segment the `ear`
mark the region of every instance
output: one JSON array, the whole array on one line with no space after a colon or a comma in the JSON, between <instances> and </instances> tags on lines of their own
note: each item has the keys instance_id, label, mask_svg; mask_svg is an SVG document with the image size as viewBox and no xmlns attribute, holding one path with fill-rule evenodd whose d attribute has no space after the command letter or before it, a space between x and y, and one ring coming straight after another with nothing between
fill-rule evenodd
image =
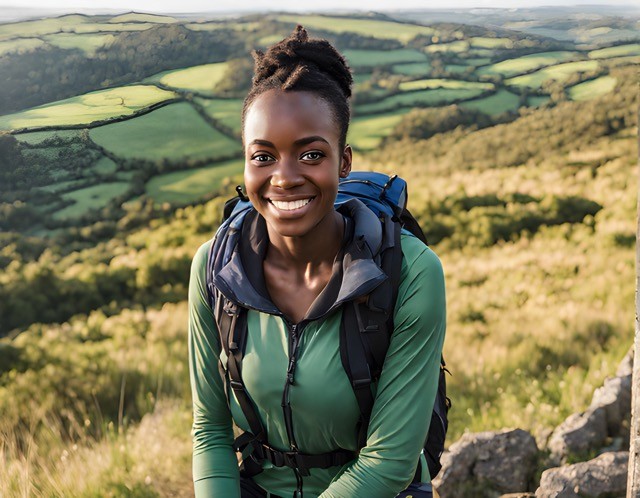
<instances>
[{"instance_id":1,"label":"ear","mask_svg":"<svg viewBox=\"0 0 640 498\"><path fill-rule=\"evenodd\" d=\"M351 170L352 162L352 151L351 146L347 144L342 154L342 157L339 174L340 178L346 178L349 174Z\"/></svg>"}]
</instances>

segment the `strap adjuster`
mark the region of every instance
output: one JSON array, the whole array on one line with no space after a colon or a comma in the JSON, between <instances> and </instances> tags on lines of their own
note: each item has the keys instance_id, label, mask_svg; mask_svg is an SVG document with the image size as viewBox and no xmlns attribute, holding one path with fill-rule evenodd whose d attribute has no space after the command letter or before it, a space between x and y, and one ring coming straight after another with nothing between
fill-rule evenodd
<instances>
[{"instance_id":1,"label":"strap adjuster","mask_svg":"<svg viewBox=\"0 0 640 498\"><path fill-rule=\"evenodd\" d=\"M234 391L244 391L245 389L244 384L240 381L230 379L229 382L230 385Z\"/></svg>"}]
</instances>

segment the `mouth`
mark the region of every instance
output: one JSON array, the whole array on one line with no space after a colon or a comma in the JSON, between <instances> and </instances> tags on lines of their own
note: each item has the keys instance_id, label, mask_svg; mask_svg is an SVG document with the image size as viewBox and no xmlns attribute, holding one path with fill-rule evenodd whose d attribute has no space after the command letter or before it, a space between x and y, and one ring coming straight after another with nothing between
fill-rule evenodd
<instances>
[{"instance_id":1,"label":"mouth","mask_svg":"<svg viewBox=\"0 0 640 498\"><path fill-rule=\"evenodd\" d=\"M267 199L269 203L279 210L289 212L298 210L303 208L313 201L315 198L315 196L307 198L290 201L284 201L272 199Z\"/></svg>"}]
</instances>

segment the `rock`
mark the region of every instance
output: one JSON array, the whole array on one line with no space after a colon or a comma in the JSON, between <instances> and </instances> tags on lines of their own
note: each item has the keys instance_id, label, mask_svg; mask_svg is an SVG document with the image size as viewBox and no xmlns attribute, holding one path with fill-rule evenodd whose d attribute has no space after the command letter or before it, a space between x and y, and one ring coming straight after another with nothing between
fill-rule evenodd
<instances>
[{"instance_id":1,"label":"rock","mask_svg":"<svg viewBox=\"0 0 640 498\"><path fill-rule=\"evenodd\" d=\"M598 407L594 409L590 409L585 412L571 415L559 426L554 431L549 442L548 447L551 452L552 458L556 461L565 461L567 456L571 454L578 454L583 453L593 448L598 448L602 446L606 440L608 432L607 425L606 409L602 407Z\"/></svg>"},{"instance_id":2,"label":"rock","mask_svg":"<svg viewBox=\"0 0 640 498\"><path fill-rule=\"evenodd\" d=\"M535 498L535 493L530 493L526 492L528 493L512 493L500 495L500 497L498 498Z\"/></svg>"},{"instance_id":3,"label":"rock","mask_svg":"<svg viewBox=\"0 0 640 498\"><path fill-rule=\"evenodd\" d=\"M538 498L564 498L586 496L595 498L602 497L624 497L626 492L628 457L628 452L610 452L601 455L591 460L544 471L541 478L540 486L534 495Z\"/></svg>"},{"instance_id":4,"label":"rock","mask_svg":"<svg viewBox=\"0 0 640 498\"><path fill-rule=\"evenodd\" d=\"M526 491L535 471L538 450L534 438L525 430L518 429L496 432L485 432L465 435L450 447L441 460L443 467L439 475L433 482L441 498L456 498L462 496L472 496L472 489L492 489L499 493L510 493Z\"/></svg>"},{"instance_id":5,"label":"rock","mask_svg":"<svg viewBox=\"0 0 640 498\"><path fill-rule=\"evenodd\" d=\"M633 360L634 356L633 352L633 348L632 346L621 362L616 372L616 377L621 377L631 375L633 370Z\"/></svg>"},{"instance_id":6,"label":"rock","mask_svg":"<svg viewBox=\"0 0 640 498\"><path fill-rule=\"evenodd\" d=\"M610 436L615 436L620 432L621 424L630 417L631 411L631 375L627 375L606 379L603 386L595 390L592 400L591 408L601 407L605 409L607 429Z\"/></svg>"}]
</instances>

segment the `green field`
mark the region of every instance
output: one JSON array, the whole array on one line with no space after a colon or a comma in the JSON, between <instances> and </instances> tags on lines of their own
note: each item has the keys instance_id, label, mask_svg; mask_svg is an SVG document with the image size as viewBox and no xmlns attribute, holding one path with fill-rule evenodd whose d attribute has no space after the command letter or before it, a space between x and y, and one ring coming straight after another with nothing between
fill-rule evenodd
<instances>
[{"instance_id":1,"label":"green field","mask_svg":"<svg viewBox=\"0 0 640 498\"><path fill-rule=\"evenodd\" d=\"M244 164L244 160L233 160L200 168L168 173L154 177L146 185L146 193L158 203L168 202L172 204L181 205L188 204L199 200L216 190L219 189L225 179L242 174Z\"/></svg>"},{"instance_id":2,"label":"green field","mask_svg":"<svg viewBox=\"0 0 640 498\"><path fill-rule=\"evenodd\" d=\"M603 76L596 79L577 84L569 88L568 91L569 97L573 100L577 101L588 100L599 97L610 92L615 88L617 81L616 77L608 76Z\"/></svg>"},{"instance_id":3,"label":"green field","mask_svg":"<svg viewBox=\"0 0 640 498\"><path fill-rule=\"evenodd\" d=\"M465 40L460 40L452 42L439 44L428 45L424 50L429 53L446 52L459 53L466 52L469 48L469 42Z\"/></svg>"},{"instance_id":4,"label":"green field","mask_svg":"<svg viewBox=\"0 0 640 498\"><path fill-rule=\"evenodd\" d=\"M87 22L89 18L82 15L68 15L66 16L14 23L0 24L0 40L5 40L16 37L28 37L73 30L77 26Z\"/></svg>"},{"instance_id":5,"label":"green field","mask_svg":"<svg viewBox=\"0 0 640 498\"><path fill-rule=\"evenodd\" d=\"M351 32L362 35L385 39L395 39L405 43L409 41L416 36L421 35L430 36L435 34L435 29L428 27L402 23L398 22L340 17L334 17L315 15L281 15L274 18L281 22L288 22L294 24L301 24L310 31L310 35L314 36L313 29L323 30L336 33Z\"/></svg>"},{"instance_id":6,"label":"green field","mask_svg":"<svg viewBox=\"0 0 640 498\"><path fill-rule=\"evenodd\" d=\"M18 141L33 145L39 144L48 139L57 138L64 140L72 140L76 139L80 136L81 130L58 130L54 131L47 131L23 133L14 135Z\"/></svg>"},{"instance_id":7,"label":"green field","mask_svg":"<svg viewBox=\"0 0 640 498\"><path fill-rule=\"evenodd\" d=\"M174 23L178 21L178 20L172 17L152 14L132 13L134 12L116 16L109 20L110 23L128 23L132 22L155 23Z\"/></svg>"},{"instance_id":8,"label":"green field","mask_svg":"<svg viewBox=\"0 0 640 498\"><path fill-rule=\"evenodd\" d=\"M519 96L503 89L501 89L494 94L484 98L469 101L461 103L460 106L469 109L477 110L489 115L498 115L504 112L516 112L520 106L520 101Z\"/></svg>"},{"instance_id":9,"label":"green field","mask_svg":"<svg viewBox=\"0 0 640 498\"><path fill-rule=\"evenodd\" d=\"M550 99L550 97L542 95L543 96L534 95L530 95L527 99L527 105L530 107L539 107L547 103Z\"/></svg>"},{"instance_id":10,"label":"green field","mask_svg":"<svg viewBox=\"0 0 640 498\"><path fill-rule=\"evenodd\" d=\"M526 87L534 89L540 88L543 83L548 80L564 81L577 72L597 71L599 65L598 61L591 60L589 61L581 61L565 63L550 66L532 73L505 80L505 84L520 87Z\"/></svg>"},{"instance_id":11,"label":"green field","mask_svg":"<svg viewBox=\"0 0 640 498\"><path fill-rule=\"evenodd\" d=\"M87 34L65 33L60 33L56 34L42 36L48 43L63 49L80 49L88 56L93 56L99 48L109 46L115 39L114 34Z\"/></svg>"},{"instance_id":12,"label":"green field","mask_svg":"<svg viewBox=\"0 0 640 498\"><path fill-rule=\"evenodd\" d=\"M356 117L351 122L347 139L350 144L356 149L361 151L374 149L379 145L381 140L390 133L395 126L410 109L406 108L405 109L397 110L393 112L371 116Z\"/></svg>"},{"instance_id":13,"label":"green field","mask_svg":"<svg viewBox=\"0 0 640 498\"><path fill-rule=\"evenodd\" d=\"M401 74L411 76L416 76L427 75L431 70L431 66L428 60L421 62L414 62L398 64L394 64L392 67L392 71L397 74Z\"/></svg>"},{"instance_id":14,"label":"green field","mask_svg":"<svg viewBox=\"0 0 640 498\"><path fill-rule=\"evenodd\" d=\"M449 89L492 90L495 86L491 83L469 82L461 80L441 79L423 79L400 83L399 88L402 91L411 91L428 89L445 88Z\"/></svg>"},{"instance_id":15,"label":"green field","mask_svg":"<svg viewBox=\"0 0 640 498\"><path fill-rule=\"evenodd\" d=\"M115 32L138 31L143 31L158 26L154 23L86 23L74 27L74 31L77 33L104 33Z\"/></svg>"},{"instance_id":16,"label":"green field","mask_svg":"<svg viewBox=\"0 0 640 498\"><path fill-rule=\"evenodd\" d=\"M184 102L166 106L132 120L123 121L92 129L89 136L97 143L117 156L128 158L136 158L152 160L160 160L210 159L224 158L241 151L241 146L239 142L231 139L209 126L190 104Z\"/></svg>"},{"instance_id":17,"label":"green field","mask_svg":"<svg viewBox=\"0 0 640 498\"><path fill-rule=\"evenodd\" d=\"M43 40L36 38L20 38L17 39L0 42L0 56L15 52L20 53L28 52L33 50L46 44Z\"/></svg>"},{"instance_id":18,"label":"green field","mask_svg":"<svg viewBox=\"0 0 640 498\"><path fill-rule=\"evenodd\" d=\"M470 68L473 69L472 66L463 65L459 64L451 64L445 66L445 71L452 73L457 74L463 73L470 69Z\"/></svg>"},{"instance_id":19,"label":"green field","mask_svg":"<svg viewBox=\"0 0 640 498\"><path fill-rule=\"evenodd\" d=\"M605 59L623 56L640 56L640 43L630 44L622 45L600 49L592 51L588 53L589 58L596 59Z\"/></svg>"},{"instance_id":20,"label":"green field","mask_svg":"<svg viewBox=\"0 0 640 498\"><path fill-rule=\"evenodd\" d=\"M243 100L239 99L215 99L195 98L196 102L202 105L207 113L217 121L230 128L239 135L241 131L241 113L243 104Z\"/></svg>"},{"instance_id":21,"label":"green field","mask_svg":"<svg viewBox=\"0 0 640 498\"><path fill-rule=\"evenodd\" d=\"M90 210L103 208L113 199L126 193L130 186L129 182L111 182L76 190L63 194L63 199L75 201L73 204L58 211L53 214L54 219L62 219L77 218L85 214Z\"/></svg>"},{"instance_id":22,"label":"green field","mask_svg":"<svg viewBox=\"0 0 640 498\"><path fill-rule=\"evenodd\" d=\"M170 87L204 93L213 94L215 87L224 77L228 66L228 62L220 62L195 66L184 69L175 70L163 72L146 79L147 82L157 82Z\"/></svg>"},{"instance_id":23,"label":"green field","mask_svg":"<svg viewBox=\"0 0 640 498\"><path fill-rule=\"evenodd\" d=\"M509 49L513 47L513 41L508 38L477 37L473 37L470 41L471 46L480 48L493 49L504 48Z\"/></svg>"},{"instance_id":24,"label":"green field","mask_svg":"<svg viewBox=\"0 0 640 498\"><path fill-rule=\"evenodd\" d=\"M426 55L418 50L412 49L380 50L349 49L342 52L351 67L370 67L393 64L421 62L423 63L427 61Z\"/></svg>"},{"instance_id":25,"label":"green field","mask_svg":"<svg viewBox=\"0 0 640 498\"><path fill-rule=\"evenodd\" d=\"M379 102L362 105L357 108L358 113L365 114L375 114L394 110L402 107L446 105L457 101L469 99L479 96L487 90L475 88L437 88L427 90L401 93L387 98Z\"/></svg>"},{"instance_id":26,"label":"green field","mask_svg":"<svg viewBox=\"0 0 640 498\"><path fill-rule=\"evenodd\" d=\"M107 157L102 157L91 169L91 171L101 175L109 175L115 173L117 169L117 164ZM132 172L126 172L129 173L138 174L134 171Z\"/></svg>"},{"instance_id":27,"label":"green field","mask_svg":"<svg viewBox=\"0 0 640 498\"><path fill-rule=\"evenodd\" d=\"M176 93L163 90L151 85L133 85L98 91L33 108L25 111L0 117L0 130L5 129L32 128L46 126L82 125L98 121L128 116L150 106L176 97Z\"/></svg>"},{"instance_id":28,"label":"green field","mask_svg":"<svg viewBox=\"0 0 640 498\"><path fill-rule=\"evenodd\" d=\"M533 54L503 61L481 68L476 72L480 75L501 75L505 78L518 75L544 67L563 62L576 57L577 53L566 51L557 51L555 52L548 52Z\"/></svg>"}]
</instances>

